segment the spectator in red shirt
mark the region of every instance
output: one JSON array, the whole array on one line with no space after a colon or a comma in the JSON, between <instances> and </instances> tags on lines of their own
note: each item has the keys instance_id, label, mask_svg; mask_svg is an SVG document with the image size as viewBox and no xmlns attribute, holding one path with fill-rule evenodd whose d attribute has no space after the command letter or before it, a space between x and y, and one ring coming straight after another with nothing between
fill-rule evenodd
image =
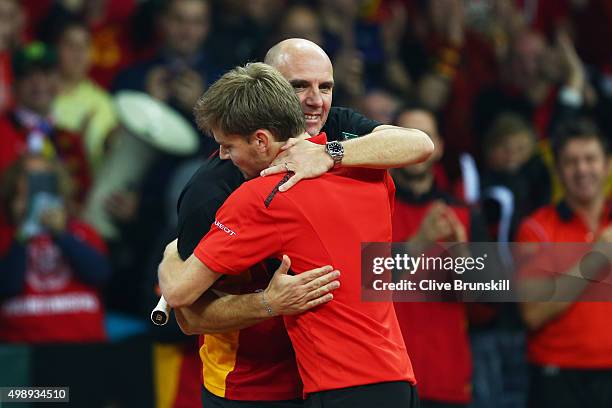
<instances>
[{"instance_id":1,"label":"spectator in red shirt","mask_svg":"<svg viewBox=\"0 0 612 408\"><path fill-rule=\"evenodd\" d=\"M407 348L410 352L418 382L418 389L422 407L466 407L471 398L471 372L472 368L466 309L465 304L449 302L395 302L395 308ZM397 124L426 131L436 146L435 153L425 162L394 170L393 174L397 189L393 222L393 242L409 241L413 245L425 248L436 242L480 242L488 240L484 225L480 215L459 202L435 184L434 165L442 157L443 147L434 116L428 110L409 109L400 113Z\"/></svg>"},{"instance_id":2,"label":"spectator in red shirt","mask_svg":"<svg viewBox=\"0 0 612 408\"><path fill-rule=\"evenodd\" d=\"M608 302L589 302L580 297L589 290L588 280L578 279L585 271L580 255L576 256L569 251L556 248L549 261L554 263L551 268L541 268L542 253L546 253L546 246L540 244L526 248L535 256L524 261L521 270L525 288L536 289L541 285L552 285L564 294L555 301L537 301L521 304L522 316L530 331L528 339L528 358L532 366L530 390L530 407L545 408L559 407L576 408L582 407L605 408L612 406L612 331L609 326L612 304ZM601 251L609 257L612 240L612 226L610 222L610 204L604 195L604 184L608 175L607 144L593 123L585 119L578 119L568 123L560 130L554 145L558 176L565 190L565 198L558 204L544 207L526 219L520 227L517 241L525 243L597 243Z\"/></svg>"},{"instance_id":3,"label":"spectator in red shirt","mask_svg":"<svg viewBox=\"0 0 612 408\"><path fill-rule=\"evenodd\" d=\"M75 182L77 201L82 202L90 185L90 168L80 135L57 127L51 115L52 104L57 92L56 52L42 43L32 43L18 50L13 54L13 67L15 78L15 108L0 118L0 173L26 152L48 158L58 158L68 170Z\"/></svg>"},{"instance_id":4,"label":"spectator in red shirt","mask_svg":"<svg viewBox=\"0 0 612 408\"><path fill-rule=\"evenodd\" d=\"M4 215L9 221L12 233L12 239L9 248L0 248L0 341L25 343L102 341L106 338L103 323L103 305L99 291L110 275L110 267L105 255L105 245L95 231L72 215L69 206L71 197L70 178L57 162L51 162L36 156L26 156L14 163L3 175L0 187L0 204Z\"/></svg>"}]
</instances>

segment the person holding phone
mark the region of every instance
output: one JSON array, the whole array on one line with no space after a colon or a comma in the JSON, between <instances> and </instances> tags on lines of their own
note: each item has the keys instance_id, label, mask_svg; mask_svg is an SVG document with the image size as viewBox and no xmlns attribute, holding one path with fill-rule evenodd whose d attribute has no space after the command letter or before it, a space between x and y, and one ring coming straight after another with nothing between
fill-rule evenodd
<instances>
[{"instance_id":1,"label":"person holding phone","mask_svg":"<svg viewBox=\"0 0 612 408\"><path fill-rule=\"evenodd\" d=\"M103 324L103 305L99 291L110 276L110 267L106 256L104 243L94 229L71 215L71 181L65 170L55 161L50 161L38 156L23 156L5 171L0 181L0 210L8 221L12 241L0 248L0 341L30 343L105 341L106 337Z\"/></svg>"}]
</instances>

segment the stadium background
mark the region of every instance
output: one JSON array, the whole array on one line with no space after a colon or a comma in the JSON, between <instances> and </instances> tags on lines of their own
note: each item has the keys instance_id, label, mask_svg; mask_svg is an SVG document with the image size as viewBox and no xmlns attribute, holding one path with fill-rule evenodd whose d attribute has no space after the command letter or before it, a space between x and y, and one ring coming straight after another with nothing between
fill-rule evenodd
<instances>
[{"instance_id":1,"label":"stadium background","mask_svg":"<svg viewBox=\"0 0 612 408\"><path fill-rule=\"evenodd\" d=\"M222 73L235 65L262 60L266 49L283 38L304 37L322 46L332 59L335 71L334 105L352 107L383 123L394 123L405 107L423 107L434 112L445 147L444 157L435 168L437 186L474 206L484 206L488 186L503 185L513 193L517 204L510 235L499 234L499 213L485 210L492 240L511 240L514 227L537 207L559 199L562 193L552 174L534 181L534 162L551 171L550 140L559 119L558 102L594 118L608 139L612 132L612 0L349 0L319 1L263 0L170 0L0 0L0 111L5 121L20 103L13 86L31 63L36 63L32 42L44 42L42 54L56 61L60 86L51 106L55 126L82 138L86 147L82 154L94 178L104 160L120 120L111 102L112 95L125 89L143 91L164 102L192 123L191 106L199 94ZM173 325L162 329L151 327L147 316L156 298L155 273L165 242L172 238L176 220L174 207L178 192L200 160L215 150L211 140L201 135L199 150L184 158L162 153L138 184L118 193L110 206L121 227L119 235L105 241L112 275L102 286L106 341L88 345L74 338L70 344L20 344L0 343L0 367L0 385L71 385L74 404L82 406L153 406L184 406L177 401L180 373L197 373L197 361L182 359L182 350L194 350L195 339L185 340ZM512 308L484 307L472 315L471 330L511 330L519 335L525 331ZM0 237L0 257L6 254L15 236L4 223ZM515 133L529 134L519 148L512 144ZM465 173L471 157L479 183ZM189 15L193 3L204 3L202 14ZM77 196L86 194L90 186L78 186ZM0 147L8 150L5 135L0 133ZM544 195L531 195L534 188Z\"/></svg>"}]
</instances>

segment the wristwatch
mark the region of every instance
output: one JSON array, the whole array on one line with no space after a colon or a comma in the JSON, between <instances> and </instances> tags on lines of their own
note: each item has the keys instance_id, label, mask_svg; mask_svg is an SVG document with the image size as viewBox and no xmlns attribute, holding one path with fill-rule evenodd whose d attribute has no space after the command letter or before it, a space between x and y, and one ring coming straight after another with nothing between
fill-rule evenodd
<instances>
[{"instance_id":1,"label":"wristwatch","mask_svg":"<svg viewBox=\"0 0 612 408\"><path fill-rule=\"evenodd\" d=\"M326 151L334 161L334 167L338 167L341 163L344 156L344 147L340 142L336 141L327 142L325 147Z\"/></svg>"}]
</instances>

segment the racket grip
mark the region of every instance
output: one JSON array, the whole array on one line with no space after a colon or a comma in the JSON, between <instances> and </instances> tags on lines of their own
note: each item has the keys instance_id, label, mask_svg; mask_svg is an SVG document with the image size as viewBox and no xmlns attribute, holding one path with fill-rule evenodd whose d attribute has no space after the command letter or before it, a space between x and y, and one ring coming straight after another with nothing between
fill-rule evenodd
<instances>
[{"instance_id":1,"label":"racket grip","mask_svg":"<svg viewBox=\"0 0 612 408\"><path fill-rule=\"evenodd\" d=\"M162 295L160 298L158 303L151 313L151 320L155 325L162 326L168 322L171 308L166 301Z\"/></svg>"}]
</instances>

